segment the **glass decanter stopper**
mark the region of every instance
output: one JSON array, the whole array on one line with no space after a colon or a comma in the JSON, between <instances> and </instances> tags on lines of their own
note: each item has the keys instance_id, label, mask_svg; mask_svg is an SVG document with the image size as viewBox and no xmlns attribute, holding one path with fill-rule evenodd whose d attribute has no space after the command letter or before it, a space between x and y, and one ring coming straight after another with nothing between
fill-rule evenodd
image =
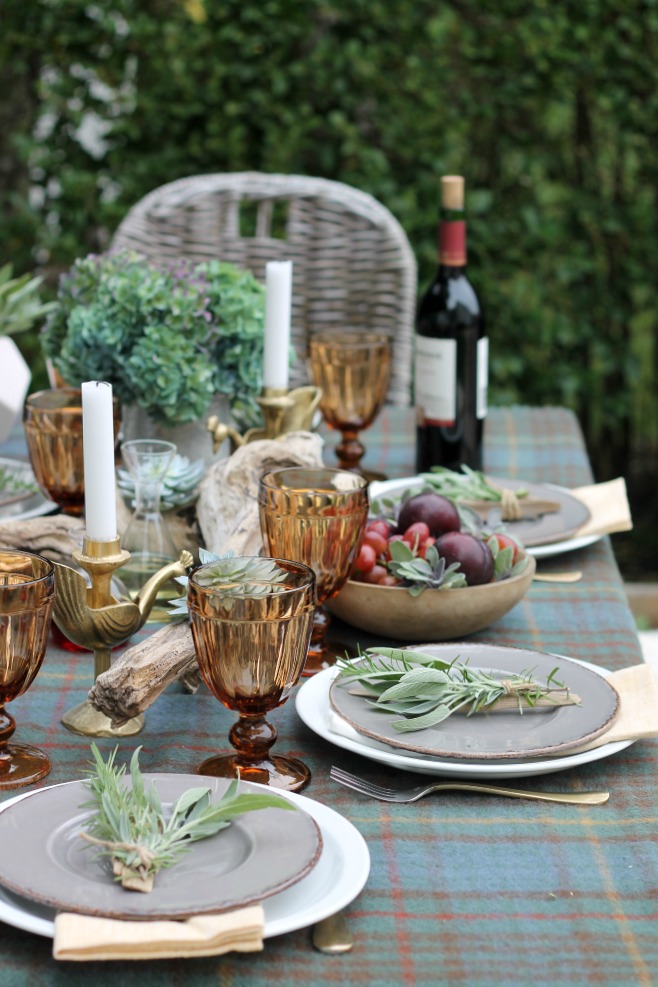
<instances>
[{"instance_id":1,"label":"glass decanter stopper","mask_svg":"<svg viewBox=\"0 0 658 987\"><path fill-rule=\"evenodd\" d=\"M131 559L121 568L120 579L133 599L149 578L164 566L178 558L179 553L160 510L160 500L163 481L176 453L176 447L173 443L157 440L144 439L125 442L121 447L122 456L134 482L135 490L134 512L122 539L122 547L131 553ZM161 603L152 609L149 620L163 621L168 615L168 602L181 594L173 579L162 587L156 599Z\"/></svg>"}]
</instances>

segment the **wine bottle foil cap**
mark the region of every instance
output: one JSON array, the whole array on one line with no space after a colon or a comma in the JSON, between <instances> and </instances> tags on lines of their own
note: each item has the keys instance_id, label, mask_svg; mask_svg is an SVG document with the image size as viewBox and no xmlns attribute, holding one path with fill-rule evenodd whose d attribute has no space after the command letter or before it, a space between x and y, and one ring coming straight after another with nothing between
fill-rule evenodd
<instances>
[{"instance_id":1,"label":"wine bottle foil cap","mask_svg":"<svg viewBox=\"0 0 658 987\"><path fill-rule=\"evenodd\" d=\"M461 176L443 176L441 180L441 199L443 208L449 209L462 210L464 206L464 178Z\"/></svg>"}]
</instances>

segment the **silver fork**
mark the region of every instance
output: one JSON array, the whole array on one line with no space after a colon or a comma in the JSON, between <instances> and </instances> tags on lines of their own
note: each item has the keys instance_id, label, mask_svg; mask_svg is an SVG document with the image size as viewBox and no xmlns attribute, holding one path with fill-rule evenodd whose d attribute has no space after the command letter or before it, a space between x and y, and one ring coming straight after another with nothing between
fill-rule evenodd
<instances>
[{"instance_id":1,"label":"silver fork","mask_svg":"<svg viewBox=\"0 0 658 987\"><path fill-rule=\"evenodd\" d=\"M332 765L330 773L331 779L362 794L382 801L402 803L414 802L428 794L440 791L470 791L511 797L564 803L596 805L606 802L609 798L609 793L604 791L576 792L538 792L459 781L449 781L419 785L404 785L394 788L379 786Z\"/></svg>"}]
</instances>

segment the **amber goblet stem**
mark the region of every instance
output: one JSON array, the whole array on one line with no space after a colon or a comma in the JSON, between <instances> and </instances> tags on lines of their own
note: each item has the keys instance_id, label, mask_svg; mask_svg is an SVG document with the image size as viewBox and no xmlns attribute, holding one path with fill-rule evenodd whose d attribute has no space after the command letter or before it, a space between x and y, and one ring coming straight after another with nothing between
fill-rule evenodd
<instances>
[{"instance_id":1,"label":"amber goblet stem","mask_svg":"<svg viewBox=\"0 0 658 987\"><path fill-rule=\"evenodd\" d=\"M341 469L361 474L363 473L360 463L365 453L365 448L358 438L358 431L354 429L341 429L342 437L341 442L336 446L335 451Z\"/></svg>"},{"instance_id":2,"label":"amber goblet stem","mask_svg":"<svg viewBox=\"0 0 658 987\"><path fill-rule=\"evenodd\" d=\"M236 763L239 767L248 770L269 758L269 751L277 739L277 731L266 719L264 715L251 716L247 715L240 715L239 720L230 728L229 737L230 742L237 752Z\"/></svg>"}]
</instances>

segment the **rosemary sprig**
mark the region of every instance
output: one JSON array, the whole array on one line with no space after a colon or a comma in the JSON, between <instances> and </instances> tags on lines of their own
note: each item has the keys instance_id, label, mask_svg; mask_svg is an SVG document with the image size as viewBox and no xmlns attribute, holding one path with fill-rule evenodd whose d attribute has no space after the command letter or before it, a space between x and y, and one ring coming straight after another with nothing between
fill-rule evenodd
<instances>
[{"instance_id":1,"label":"rosemary sprig","mask_svg":"<svg viewBox=\"0 0 658 987\"><path fill-rule=\"evenodd\" d=\"M436 492L454 501L473 501L482 500L496 502L502 502L502 490L488 480L484 473L462 465L461 472L453 471L446 467L437 466L433 467L431 472L422 474L423 480ZM528 490L524 488L514 491L518 498L528 497Z\"/></svg>"},{"instance_id":2,"label":"rosemary sprig","mask_svg":"<svg viewBox=\"0 0 658 987\"><path fill-rule=\"evenodd\" d=\"M382 647L367 649L356 662L338 658L339 677L357 681L364 690L370 704L383 711L402 714L403 719L392 721L392 726L400 732L413 732L437 725L455 712L462 710L468 715L492 710L495 706L510 697L513 701L512 708L522 714L524 707L533 708L539 705L580 705L580 699L554 677L559 667L552 670L544 685L534 680L530 671L510 675L502 680L480 668L472 668L458 657L448 663L431 655L409 650Z\"/></svg>"},{"instance_id":3,"label":"rosemary sprig","mask_svg":"<svg viewBox=\"0 0 658 987\"><path fill-rule=\"evenodd\" d=\"M95 766L86 783L93 797L81 807L93 807L95 811L80 836L103 856L110 858L115 879L126 889L147 892L152 890L154 878L158 871L176 864L192 843L214 835L230 824L231 819L244 813L270 807L290 810L296 808L287 800L275 795L239 791L238 781L232 782L219 802L210 802L210 787L189 788L177 801L169 814L165 813L154 783L146 788L139 766L139 748L134 752L130 764L131 788L124 783L125 766L114 766L118 747L109 756L106 763L95 744L91 745Z\"/></svg>"}]
</instances>

